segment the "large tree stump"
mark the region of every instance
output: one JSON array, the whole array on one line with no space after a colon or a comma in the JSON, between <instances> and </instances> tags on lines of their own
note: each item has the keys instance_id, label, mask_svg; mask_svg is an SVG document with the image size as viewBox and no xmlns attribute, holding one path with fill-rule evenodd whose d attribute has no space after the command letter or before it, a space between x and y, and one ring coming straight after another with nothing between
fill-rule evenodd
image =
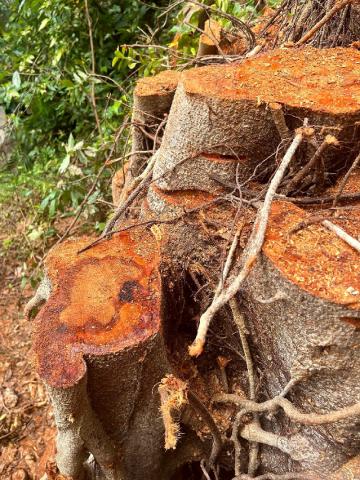
<instances>
[{"instance_id":1,"label":"large tree stump","mask_svg":"<svg viewBox=\"0 0 360 480\"><path fill-rule=\"evenodd\" d=\"M179 72L169 70L161 73L153 77L149 77L139 80L134 91L134 103L132 121L132 148L131 171L134 176L139 174L149 155L145 153L138 153L158 148L154 144L159 138L157 130L159 126L164 120L170 109L177 85L179 76Z\"/></svg>"},{"instance_id":2,"label":"large tree stump","mask_svg":"<svg viewBox=\"0 0 360 480\"><path fill-rule=\"evenodd\" d=\"M360 266L358 253L320 224L311 225L292 233L309 215L297 207L285 202L276 202L273 207L268 231L262 254L250 275L241 295L245 302L253 346L261 374L265 377L266 393L270 398L280 393L290 379L298 379L298 384L290 391L289 398L304 411L323 413L349 406L360 401ZM321 474L337 470L349 457L359 453L359 424L357 418L322 426L313 427L296 425L281 415L277 422L266 422L267 430L289 437L296 434L298 444L296 461L290 458L279 460L278 450L271 448L263 450L263 464L274 472L289 470L310 470ZM334 222L356 237L360 229L360 219L359 210L345 210Z\"/></svg>"},{"instance_id":3,"label":"large tree stump","mask_svg":"<svg viewBox=\"0 0 360 480\"><path fill-rule=\"evenodd\" d=\"M180 469L174 478L181 478L181 464L202 460L206 468L215 444L221 480L233 477L234 453L229 437L236 412L235 406L219 406L211 402L212 395L230 390L243 398L249 393L246 351L232 318L231 310L225 307L214 317L203 357L190 358L186 350L196 334L198 319L210 303L218 286L234 234L238 232L238 245L234 250L234 260L245 247L267 183L296 130L307 119L309 127L279 189L287 194L289 182L298 185L297 173L305 170L315 188L319 172L323 175L320 193L332 184L331 194L337 191L336 181L355 158L359 146L360 98L359 89L360 53L354 49L331 49L320 51L313 49L274 51L236 65L195 68L182 74L171 107L161 146L150 160L155 172L142 201L140 222L149 224L154 235L134 224L132 232L105 238L88 252L76 253L88 240L68 241L51 252L45 264L49 280L38 296L50 297L36 319L35 349L39 371L51 391L59 432L58 463L64 473L80 476L87 453L92 453L104 477L120 480L147 478L170 480L175 467ZM360 400L359 379L359 265L357 253L318 223L291 231L311 215L287 201L274 203L265 244L238 296L242 304L259 381L253 399L267 399L279 394L290 379L295 383L288 396L300 410L317 414L343 408ZM340 478L347 461L359 454L359 435L355 417L321 426L296 425L278 411L269 418L259 417L262 427L281 441L262 445L259 472L314 472L316 477ZM164 433L155 384L166 387L162 406L171 398L171 383L199 399L197 414L162 407L163 419L176 431L173 456L163 453ZM148 80L135 91L137 110L160 117L170 106L175 85L158 96L156 80ZM357 237L360 223L358 210L344 209L335 221L350 234ZM146 129L133 143L139 145L159 123ZM241 426L238 431L243 447L252 440ZM168 382L160 381L172 370L180 379ZM241 453L244 473L249 457L247 447ZM345 191L356 188L353 174ZM235 260L230 274L234 275L241 267ZM143 169L142 159L135 168L137 174ZM203 441L194 445L191 436ZM157 253L157 242L161 243L161 254ZM305 191L310 198L315 190Z\"/></svg>"},{"instance_id":4,"label":"large tree stump","mask_svg":"<svg viewBox=\"0 0 360 480\"><path fill-rule=\"evenodd\" d=\"M192 169L192 159L203 152L246 158L252 173L258 165L257 176L270 174L266 167L273 167L278 146L282 139L274 119L271 103L281 104L287 126L291 130L301 125L305 116L315 128L317 140L320 144L327 134L333 134L341 144L337 147L330 147L323 156L328 169L335 172L349 161L349 151L358 142L357 123L360 119L358 78L360 73L360 52L354 49L338 49L319 50L310 48L301 50L292 49L274 51L246 61L237 66L214 66L192 69L182 74L173 102L162 144L156 155L154 175L160 188L168 190L188 188ZM313 154L313 146L302 152L303 164ZM181 178L186 179L186 186L181 185ZM171 173L177 164L176 175Z\"/></svg>"},{"instance_id":5,"label":"large tree stump","mask_svg":"<svg viewBox=\"0 0 360 480\"><path fill-rule=\"evenodd\" d=\"M39 374L48 387L54 408L58 430L57 447L57 463L62 473L80 478L84 460L92 453L105 479L127 479L160 478L160 466L163 455L163 425L158 413L159 401L154 385L169 371L162 335L161 286L158 270L159 256L156 242L152 235L143 230L137 233L116 235L109 241L83 253L77 253L90 239L69 240L52 250L46 260L46 273L51 286L50 297L36 318L34 344Z\"/></svg>"}]
</instances>

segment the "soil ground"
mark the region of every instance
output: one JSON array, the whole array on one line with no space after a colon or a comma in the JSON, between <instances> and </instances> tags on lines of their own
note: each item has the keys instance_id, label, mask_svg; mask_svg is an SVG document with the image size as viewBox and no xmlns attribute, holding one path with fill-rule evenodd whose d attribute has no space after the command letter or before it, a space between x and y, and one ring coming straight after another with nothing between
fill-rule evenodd
<instances>
[{"instance_id":1,"label":"soil ground","mask_svg":"<svg viewBox=\"0 0 360 480\"><path fill-rule=\"evenodd\" d=\"M0 480L40 480L45 471L46 461L53 456L55 430L52 412L44 385L37 376L31 351L31 323L24 318L23 311L24 305L34 292L29 285L21 289L21 280L26 273L34 269L35 262L41 258L43 252L47 246L37 244L32 251L29 244L23 245L26 241L25 235L28 228L28 221L20 212L19 206L1 205L0 210Z\"/></svg>"}]
</instances>

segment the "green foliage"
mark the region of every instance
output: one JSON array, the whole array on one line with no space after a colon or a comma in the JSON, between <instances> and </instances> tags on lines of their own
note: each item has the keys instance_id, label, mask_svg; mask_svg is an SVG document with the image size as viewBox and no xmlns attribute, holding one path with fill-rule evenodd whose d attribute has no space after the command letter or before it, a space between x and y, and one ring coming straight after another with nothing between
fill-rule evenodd
<instances>
[{"instance_id":1,"label":"green foliage","mask_svg":"<svg viewBox=\"0 0 360 480\"><path fill-rule=\"evenodd\" d=\"M110 0L89 0L89 14L92 25L96 75L92 75L92 56L89 31L84 0L1 0L0 8L0 105L5 107L8 119L8 131L11 138L11 155L0 160L0 204L23 211L27 219L24 235L34 258L39 244L43 252L58 229L59 220L73 215L92 184L99 168L108 156L113 144L115 133L131 109L131 90L136 77L152 75L162 70L188 61L196 55L201 17L200 8L193 8L188 16L182 3L171 9L169 0L149 1L127 0L121 3ZM99 229L103 227L106 213L99 199L107 199L112 172L109 167L101 178L82 215L82 224L88 220ZM245 20L255 14L255 0L249 0L244 3L227 0L217 0L213 5L214 16L227 26L229 22L216 15L216 8ZM2 240L3 253L19 246L11 235ZM119 157L128 144L126 131L116 147L114 154ZM97 130L91 96L94 87L101 132Z\"/></svg>"},{"instance_id":2,"label":"green foliage","mask_svg":"<svg viewBox=\"0 0 360 480\"><path fill-rule=\"evenodd\" d=\"M11 158L1 169L1 183L7 187L1 192L0 201L5 201L16 188L24 199L31 196L37 200L39 208L50 221L60 212L72 212L77 207L110 147L114 132L118 127L129 107L130 99L126 92L131 84L131 67L126 63L114 70L113 59L117 45L132 41L139 30L154 21L154 12L151 8L152 4L145 5L137 1L127 1L121 6L112 1L89 2L93 29L92 34L95 47L97 77L91 76L91 53L89 43L89 34L83 0L15 0L7 5L7 21L1 25L0 36L1 63L0 74L0 103L6 107L12 133L13 147ZM102 135L95 129L94 114L90 100L91 86L94 82L95 86L98 112L101 120ZM99 188L90 200L89 214L96 210L93 205L99 193ZM118 88L117 83L125 87L125 93Z\"/></svg>"}]
</instances>

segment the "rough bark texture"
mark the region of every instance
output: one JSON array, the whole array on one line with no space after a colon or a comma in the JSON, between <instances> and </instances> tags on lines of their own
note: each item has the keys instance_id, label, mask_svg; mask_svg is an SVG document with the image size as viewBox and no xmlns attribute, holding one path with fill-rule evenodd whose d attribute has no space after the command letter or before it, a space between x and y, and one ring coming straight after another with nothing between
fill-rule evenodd
<instances>
[{"instance_id":1,"label":"rough bark texture","mask_svg":"<svg viewBox=\"0 0 360 480\"><path fill-rule=\"evenodd\" d=\"M93 454L105 479L125 479L160 478L164 428L158 413L159 399L154 387L169 370L162 334L161 288L158 271L159 260L156 243L151 234L144 232L130 234L126 233L116 236L110 241L81 254L76 254L90 239L68 241L51 251L46 262L46 271L52 290L50 297L37 316L34 347L40 374L47 385L53 402L58 429L58 465L62 473L76 477L80 475L82 462L89 453ZM107 467L113 460L115 450L118 463L108 471Z\"/></svg>"},{"instance_id":2,"label":"rough bark texture","mask_svg":"<svg viewBox=\"0 0 360 480\"><path fill-rule=\"evenodd\" d=\"M358 255L354 250L319 225L314 225L289 237L290 230L305 218L304 212L290 204L280 203L274 206L262 257L257 262L242 293L247 310L248 325L252 333L254 352L263 375L266 394L270 398L280 393L290 379L299 379L298 385L294 387L288 397L302 410L323 413L349 406L360 401L360 342L359 281L360 277ZM263 463L270 471L280 472L286 469L303 471L308 470L322 474L336 470L349 458L359 453L359 419L355 418L321 427L296 426L284 416L280 416L277 421L264 423L268 430L291 438L296 432L298 461L280 460L275 448L263 449ZM359 231L359 214L352 230ZM281 299L270 300L278 293L282 294ZM321 246L317 244L321 237Z\"/></svg>"},{"instance_id":3,"label":"rough bark texture","mask_svg":"<svg viewBox=\"0 0 360 480\"><path fill-rule=\"evenodd\" d=\"M248 159L248 169L240 168L240 175L249 176L256 166L261 166L256 173L260 176L275 164L276 152L281 139L268 104L275 101L283 106L286 121L290 129L298 127L304 117L308 117L310 125L314 125L319 143L328 134L332 134L341 142L339 147L329 149L324 156L325 163L335 171L344 166L343 155L358 142L357 123L360 119L358 79L360 53L354 49L335 49L323 50L307 49L275 51L243 62L240 66L208 67L193 69L183 73L175 95L161 147L157 152L154 174L158 186L165 190L198 188L196 182L191 183L192 162L188 162L204 152ZM304 162L309 159L312 150L302 152ZM176 173L166 174L178 164ZM209 183L204 189L213 188ZM341 63L341 76L338 70Z\"/></svg>"},{"instance_id":4,"label":"rough bark texture","mask_svg":"<svg viewBox=\"0 0 360 480\"><path fill-rule=\"evenodd\" d=\"M138 82L134 92L134 102L132 122L132 151L137 152L146 151L154 147L150 140L144 133L144 131L149 133L155 136L158 127L164 119L164 115L169 112L177 85L179 73L175 71L165 71L154 77L150 77L142 79ZM137 176L146 162L147 158L146 154L134 153L131 162L131 171L133 176Z\"/></svg>"},{"instance_id":5,"label":"rough bark texture","mask_svg":"<svg viewBox=\"0 0 360 480\"><path fill-rule=\"evenodd\" d=\"M48 385L54 403L60 437L58 464L64 472L77 472L87 452L92 452L104 476L120 480L150 478L175 480L186 477L188 470L202 474L199 466L183 465L199 461L210 470L212 458L217 458L220 480L234 477L234 446L241 472L311 472L314 479L345 480L348 470L357 479L359 447L358 416L316 427L293 423L281 411L246 419L231 433L238 410L235 405L218 405L211 402L213 395L226 392L261 401L277 396L291 379L295 382L287 397L303 412L319 414L344 408L360 401L359 302L360 281L359 262L356 251L312 219L313 214L280 200L273 205L265 243L237 297L247 324L240 335L229 308L223 308L213 319L203 355L196 359L188 356L188 346L196 335L198 319L210 303L221 281L225 260L235 233L238 238L230 278L238 272L240 254L244 251L254 223L255 209L267 186L254 180L268 181L295 130L307 120L309 127L280 187L283 192L305 165L305 176L298 188L309 199L321 179L321 192L343 174L355 157L359 146L360 97L359 93L360 53L354 49L307 49L274 51L236 65L198 68L183 73L176 91L161 145L150 162L155 162L153 176L141 204L141 222L149 222L152 233L133 224L131 232L113 236L84 253L75 254L88 240L68 241L50 253L45 267L53 291L36 319L35 349L39 372ZM165 423L176 421L174 451L164 453L164 432L157 385L172 371L189 394L174 420L165 408ZM160 116L170 108L173 90L155 94L150 80L135 91L136 111ZM358 236L360 219L358 209L348 207L331 219L353 236ZM344 192L359 191L358 170L351 176ZM267 432L268 445L261 445L259 469L254 454L263 437L260 426ZM134 134L134 149L142 149L145 136ZM340 142L321 148L329 133ZM137 175L142 167L142 159L131 164ZM249 351L254 360L255 370L249 373ZM38 298L47 299L48 288L42 288ZM216 451L219 430L222 436L220 451ZM130 216L124 226L140 221ZM243 337L247 338L251 349L244 347ZM325 194L337 192L337 184ZM192 393L199 401L191 404ZM249 377L256 388L249 389Z\"/></svg>"}]
</instances>

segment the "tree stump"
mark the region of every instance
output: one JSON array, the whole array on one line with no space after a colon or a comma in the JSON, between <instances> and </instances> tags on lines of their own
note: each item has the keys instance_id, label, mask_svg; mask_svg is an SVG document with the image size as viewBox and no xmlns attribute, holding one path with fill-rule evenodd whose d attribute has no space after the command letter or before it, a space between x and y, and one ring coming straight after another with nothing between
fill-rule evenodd
<instances>
[{"instance_id":1,"label":"tree stump","mask_svg":"<svg viewBox=\"0 0 360 480\"><path fill-rule=\"evenodd\" d=\"M92 453L104 477L119 480L147 478L170 480L175 467L187 462L191 471L194 460L207 468L209 458L217 458L221 480L233 477L234 442L228 442L237 409L221 410L210 401L213 394L229 390L244 398L249 390L247 352L226 305L214 317L203 357L190 358L186 349L195 336L199 319L220 287L223 269L228 266L230 278L239 271L239 253L244 250L254 224L255 210L264 197L264 190L297 129L307 122L309 127L279 187L283 195L296 193L311 202L313 193L335 196L339 178L357 155L359 146L360 102L359 84L360 51L338 48L324 50L308 49L283 49L246 60L240 64L192 69L182 73L172 102L176 81L162 91L160 77L139 83L135 93L135 110L145 116L136 121L147 125L144 134L134 138L134 148L144 148L144 138L156 134L164 114L170 109L161 145L150 161L155 168L142 202L140 222L150 224L155 238L145 229L133 223L131 233L125 232L103 240L85 253L76 254L89 240L68 241L51 252L46 263L48 281L38 295L49 299L37 317L34 345L40 374L50 389L59 431L58 463L63 473L79 476L88 453ZM328 214L322 205L307 212L287 201L274 202L265 243L238 295L245 315L250 346L259 380L254 397L268 399L280 393L289 380L294 384L288 396L301 411L322 414L360 402L359 351L360 283L358 253L319 223L308 221L317 215ZM297 425L277 410L271 417L255 419L272 435L273 443L261 445L259 473L312 472L317 480L332 475L337 479L343 474L346 462L359 454L359 435L355 417L321 426ZM163 451L164 433L155 386L171 371L180 378L173 381L201 400L201 415L183 417L181 411L172 425L172 406L162 410L176 434L184 433L171 457ZM358 209L343 208L333 220L353 236L358 236L360 221ZM249 446L243 424L232 438ZM243 472L253 447L241 449ZM357 191L354 171L344 192ZM136 160L130 166L136 176L145 166ZM233 247L233 269L225 259ZM305 185L298 183L298 173L305 170ZM214 445L224 449L212 456ZM201 439L200 443L191 443L192 435ZM280 439L278 448L274 448L274 437ZM145 121L158 117L151 126ZM231 243L236 233L238 245Z\"/></svg>"},{"instance_id":2,"label":"tree stump","mask_svg":"<svg viewBox=\"0 0 360 480\"><path fill-rule=\"evenodd\" d=\"M131 170L133 177L139 174L149 155L142 153L138 153L158 148L153 142L159 139L157 132L160 124L164 121L165 115L169 112L178 82L179 72L170 70L161 73L153 77L147 77L139 80L134 91L134 103L132 121L132 147Z\"/></svg>"},{"instance_id":3,"label":"tree stump","mask_svg":"<svg viewBox=\"0 0 360 480\"><path fill-rule=\"evenodd\" d=\"M252 333L253 347L261 373L265 377L266 393L270 398L280 393L289 380L294 379L299 383L290 391L289 398L303 411L324 413L360 402L360 273L359 254L348 245L319 223L301 228L301 224L308 217L303 210L287 202L276 202L273 207L262 255L256 263L241 294L246 307L249 328ZM359 442L359 426L357 418L322 426L296 426L284 416L279 418L274 428L273 422L267 422L267 429L290 438L295 434L298 441L297 460L279 458L278 450L272 448L263 450L262 464L267 466L271 472L279 472L289 469L293 471L308 470L322 474L336 470L351 456L358 454ZM360 215L357 209L352 211L346 210L334 222L356 237L360 229Z\"/></svg>"},{"instance_id":4,"label":"tree stump","mask_svg":"<svg viewBox=\"0 0 360 480\"><path fill-rule=\"evenodd\" d=\"M289 49L277 50L245 61L235 66L212 66L187 70L182 74L173 102L162 144L156 155L156 163L154 173L158 186L167 191L181 188L181 178L191 176L191 166L188 175L183 175L189 160L204 152L246 158L252 173L257 166L256 175L266 178L274 167L277 148L282 140L269 104L276 103L281 105L287 127L292 130L300 126L305 116L316 131L316 139L320 144L327 134L334 135L341 144L337 147L330 147L323 156L325 164L331 172L335 172L351 160L349 152L359 142L358 125L360 117L358 80L360 72L360 52L354 49L328 49L320 50L309 48L301 50ZM313 146L301 151L301 164L307 162L313 153ZM177 164L182 174L170 174Z\"/></svg>"},{"instance_id":5,"label":"tree stump","mask_svg":"<svg viewBox=\"0 0 360 480\"><path fill-rule=\"evenodd\" d=\"M39 374L48 387L54 408L58 431L57 446L57 462L61 473L81 479L84 460L92 453L105 479L160 478L160 461L163 456L163 425L158 413L159 401L154 385L169 371L162 337L161 284L158 271L159 255L155 238L145 231L115 235L111 240L83 253L76 253L89 242L89 238L67 241L52 250L47 257L45 268L51 287L50 297L37 316L35 325L34 348Z\"/></svg>"}]
</instances>

